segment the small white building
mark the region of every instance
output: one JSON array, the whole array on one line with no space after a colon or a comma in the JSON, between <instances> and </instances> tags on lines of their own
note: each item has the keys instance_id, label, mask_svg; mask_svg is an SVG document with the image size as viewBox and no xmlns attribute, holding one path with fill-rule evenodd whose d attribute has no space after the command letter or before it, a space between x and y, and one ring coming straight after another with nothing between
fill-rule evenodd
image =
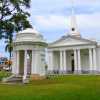
<instances>
[{"instance_id":1,"label":"small white building","mask_svg":"<svg viewBox=\"0 0 100 100\"><path fill-rule=\"evenodd\" d=\"M37 75L44 76L45 74L45 48L47 45L42 35L37 31L33 28L34 29L28 28L27 29L20 32L16 34L16 37L14 41L13 54L13 58L12 73L16 75L20 75L23 76L24 80L27 76L32 75L30 76L34 75L32 76Z\"/></svg>"}]
</instances>

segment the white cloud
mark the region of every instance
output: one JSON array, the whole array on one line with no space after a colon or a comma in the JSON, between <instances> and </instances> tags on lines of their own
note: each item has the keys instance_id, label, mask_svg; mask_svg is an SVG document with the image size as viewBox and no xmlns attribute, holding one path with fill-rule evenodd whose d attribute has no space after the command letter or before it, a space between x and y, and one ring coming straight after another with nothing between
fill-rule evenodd
<instances>
[{"instance_id":1,"label":"white cloud","mask_svg":"<svg viewBox=\"0 0 100 100\"><path fill-rule=\"evenodd\" d=\"M59 30L64 29L68 30L70 26L70 16L61 16L50 15L46 16L35 16L34 18L35 22L34 25L40 29L42 30L46 30L50 31L53 30L51 31L55 30ZM99 29L100 29L100 20L99 22L100 18L100 13L95 13L91 14L81 14L77 15L77 20L78 28L81 30L86 30L91 31L89 32L95 31Z\"/></svg>"},{"instance_id":2,"label":"white cloud","mask_svg":"<svg viewBox=\"0 0 100 100\"><path fill-rule=\"evenodd\" d=\"M100 30L100 13L95 13L91 14L83 14L77 15L78 26L81 28L87 29L92 28L90 29L95 29L99 28Z\"/></svg>"},{"instance_id":3,"label":"white cloud","mask_svg":"<svg viewBox=\"0 0 100 100\"><path fill-rule=\"evenodd\" d=\"M100 3L100 0L73 0L76 5L94 5Z\"/></svg>"},{"instance_id":4,"label":"white cloud","mask_svg":"<svg viewBox=\"0 0 100 100\"><path fill-rule=\"evenodd\" d=\"M47 8L48 3L50 5L48 6L52 5L55 6L53 5L57 6L66 5L67 6L71 4L72 2L72 1L76 4L79 5L77 4L86 5L90 5L96 3L94 4L100 3L100 0L37 0L32 0L32 2L34 6L39 5L37 6L38 8L40 4L41 6L45 5Z\"/></svg>"},{"instance_id":5,"label":"white cloud","mask_svg":"<svg viewBox=\"0 0 100 100\"><path fill-rule=\"evenodd\" d=\"M60 16L51 15L47 16L36 16L34 17L35 21L35 25L44 29L50 29L50 30L54 29L65 28L67 25L67 17L63 16Z\"/></svg>"},{"instance_id":6,"label":"white cloud","mask_svg":"<svg viewBox=\"0 0 100 100\"><path fill-rule=\"evenodd\" d=\"M70 18L67 13L69 11L70 13L71 1L72 0L32 0L32 4L31 13L33 14L31 18L34 27L34 24L38 30L39 29L40 33L41 31L45 33L45 35L49 41L51 39L51 40L56 39L58 35L60 36L61 34L69 29L70 19ZM79 28L81 33L89 35L94 35L98 37L98 35L96 35L96 31L98 34L100 31L100 0L74 0L74 5L76 5L76 9L75 7L76 13L78 10L77 16L77 20L78 28ZM50 35L46 34L51 32L53 34L56 34L55 35L51 37L51 33ZM50 38L54 37L53 39ZM59 33L57 34L54 33Z\"/></svg>"},{"instance_id":7,"label":"white cloud","mask_svg":"<svg viewBox=\"0 0 100 100\"><path fill-rule=\"evenodd\" d=\"M34 14L37 15L35 14L42 15L46 14L44 15L49 14L57 14L62 15L63 13L63 15L67 13L70 14L68 13L71 7L72 7L71 0L32 0L32 7L30 11L32 11L30 12ZM76 9L77 10L81 12L82 13L83 12L84 13L88 11L89 13L89 11L93 11L93 13L95 9L100 9L100 0L72 0L74 1L74 5Z\"/></svg>"}]
</instances>

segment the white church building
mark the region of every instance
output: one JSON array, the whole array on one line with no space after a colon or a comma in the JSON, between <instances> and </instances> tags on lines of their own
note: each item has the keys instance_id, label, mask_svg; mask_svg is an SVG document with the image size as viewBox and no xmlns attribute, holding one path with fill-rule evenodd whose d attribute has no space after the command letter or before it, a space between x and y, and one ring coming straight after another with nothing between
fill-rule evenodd
<instances>
[{"instance_id":1,"label":"white church building","mask_svg":"<svg viewBox=\"0 0 100 100\"><path fill-rule=\"evenodd\" d=\"M48 73L53 74L70 74L68 73L75 74L96 74L100 72L100 46L98 42L94 40L83 38L80 33L78 29L78 27L75 14L74 13L74 7L72 7L72 15L70 17L70 31L65 35L53 42L49 44L48 45Z\"/></svg>"},{"instance_id":2,"label":"white church building","mask_svg":"<svg viewBox=\"0 0 100 100\"><path fill-rule=\"evenodd\" d=\"M72 8L72 14L70 18L70 29L69 33L64 36L63 36L59 39L53 42L48 45L48 73L53 74L66 74L71 73L80 74L84 73L83 74L91 73L92 74L99 73L100 71L100 47L99 43L94 40L83 38L78 30L77 24L76 21L76 17Z\"/></svg>"},{"instance_id":3,"label":"white church building","mask_svg":"<svg viewBox=\"0 0 100 100\"><path fill-rule=\"evenodd\" d=\"M25 30L16 34L16 39L14 40L13 57L12 73L17 76L19 75L23 77L23 81L25 81L27 80L27 76L33 76L31 77L37 76L35 77L40 76L38 77L44 76L47 74L88 74L99 74L100 70L100 46L96 41L82 38L81 34L78 32L75 21L73 21L71 29L70 34L63 36L59 39L51 43L48 43L48 47L43 37L37 30L28 28L28 29ZM47 69L46 66L46 59L47 61ZM47 60L45 56L45 55L47 55ZM47 51L46 53L46 49L47 47Z\"/></svg>"},{"instance_id":4,"label":"white church building","mask_svg":"<svg viewBox=\"0 0 100 100\"><path fill-rule=\"evenodd\" d=\"M61 38L54 42L50 44L49 43L48 50L48 69L49 73L54 74L64 74L73 73L77 74L82 73L99 73L100 71L100 45L95 41L90 40L82 38L80 35L80 34L75 33L75 34L63 36Z\"/></svg>"},{"instance_id":5,"label":"white church building","mask_svg":"<svg viewBox=\"0 0 100 100\"><path fill-rule=\"evenodd\" d=\"M22 79L25 80L27 79L27 76L44 76L47 74L89 74L99 74L100 72L100 47L99 43L94 40L88 39L83 38L78 30L77 24L76 21L76 17L74 14L73 8L72 10L72 14L70 18L71 18L71 24L69 33L63 36L55 41L51 43L48 43L48 47L45 40L41 34L35 29L33 28L34 29L29 28L23 31L16 34L16 37L14 41L13 54L13 58L12 73L15 75L20 75L24 78ZM47 67L46 64L46 60L47 62ZM47 55L47 57L44 56ZM46 51L47 48L47 53Z\"/></svg>"}]
</instances>

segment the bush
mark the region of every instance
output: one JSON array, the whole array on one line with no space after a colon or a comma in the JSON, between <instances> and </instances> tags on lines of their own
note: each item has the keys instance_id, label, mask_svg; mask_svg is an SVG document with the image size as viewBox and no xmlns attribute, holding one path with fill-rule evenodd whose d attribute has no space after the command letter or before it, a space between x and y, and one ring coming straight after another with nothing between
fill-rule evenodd
<instances>
[{"instance_id":1,"label":"bush","mask_svg":"<svg viewBox=\"0 0 100 100\"><path fill-rule=\"evenodd\" d=\"M0 71L0 80L1 82L2 78L5 78L10 76L11 74L11 72L4 71Z\"/></svg>"}]
</instances>

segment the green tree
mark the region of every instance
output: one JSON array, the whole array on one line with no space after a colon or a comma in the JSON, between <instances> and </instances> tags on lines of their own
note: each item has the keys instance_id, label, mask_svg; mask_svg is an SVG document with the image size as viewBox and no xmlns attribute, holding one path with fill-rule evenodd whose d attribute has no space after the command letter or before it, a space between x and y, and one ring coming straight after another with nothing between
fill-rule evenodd
<instances>
[{"instance_id":1,"label":"green tree","mask_svg":"<svg viewBox=\"0 0 100 100\"><path fill-rule=\"evenodd\" d=\"M30 9L30 4L31 0L0 0L0 39L4 38L5 39L6 39L7 46L6 44L5 50L9 52L9 60L11 60L11 58L13 47L13 33L17 32L26 28L32 27L28 20L28 18L30 15L28 12L29 7Z\"/></svg>"},{"instance_id":2,"label":"green tree","mask_svg":"<svg viewBox=\"0 0 100 100\"><path fill-rule=\"evenodd\" d=\"M11 60L13 48L13 40L10 36L9 38L6 42L6 44L5 51L8 52L9 52L9 60Z\"/></svg>"},{"instance_id":3,"label":"green tree","mask_svg":"<svg viewBox=\"0 0 100 100\"><path fill-rule=\"evenodd\" d=\"M13 36L11 34L20 30L22 30L28 27L32 27L29 22L28 19L28 17L31 15L27 12L29 11L25 8L30 8L30 4L31 0L0 0L0 38L4 38L9 39L9 36Z\"/></svg>"},{"instance_id":4,"label":"green tree","mask_svg":"<svg viewBox=\"0 0 100 100\"><path fill-rule=\"evenodd\" d=\"M4 42L6 43L5 50L7 52L9 52L9 61L11 61L12 54L13 48L13 40L12 36L9 36L8 40ZM9 62L9 69L11 69L11 64Z\"/></svg>"}]
</instances>

